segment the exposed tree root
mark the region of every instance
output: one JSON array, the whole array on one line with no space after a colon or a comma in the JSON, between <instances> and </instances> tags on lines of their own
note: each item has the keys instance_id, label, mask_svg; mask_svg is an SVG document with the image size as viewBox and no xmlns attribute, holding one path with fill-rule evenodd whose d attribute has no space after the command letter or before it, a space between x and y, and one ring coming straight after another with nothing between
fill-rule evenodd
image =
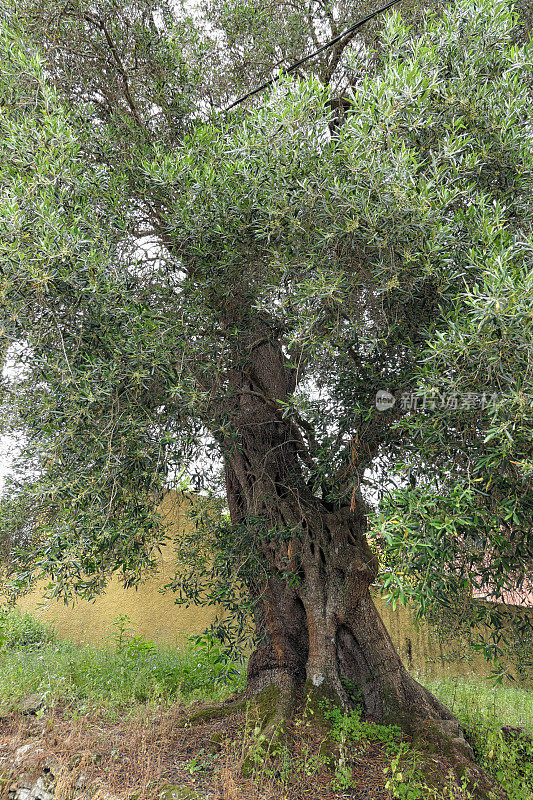
<instances>
[{"instance_id":1,"label":"exposed tree root","mask_svg":"<svg viewBox=\"0 0 533 800\"><path fill-rule=\"evenodd\" d=\"M414 747L429 754L433 753L444 756L452 767L458 784L464 781L468 790L476 800L505 800L507 794L491 780L489 775L476 764L474 753L458 721L444 705L428 691L408 676L408 681L412 681L416 690L422 692L423 700L419 706L414 705L397 706L394 713L393 705L389 699L389 714L387 720L372 720L398 725L411 739ZM305 687L305 706L307 719L327 730L329 724L323 708L329 704L343 705L342 700L336 694L334 689L326 684L316 687L308 682Z\"/></svg>"},{"instance_id":2,"label":"exposed tree root","mask_svg":"<svg viewBox=\"0 0 533 800\"><path fill-rule=\"evenodd\" d=\"M235 699L229 702L212 704L195 711L187 718L180 722L181 726L191 727L204 724L216 720L221 720L234 715L244 712L248 704L246 700L239 699Z\"/></svg>"},{"instance_id":3,"label":"exposed tree root","mask_svg":"<svg viewBox=\"0 0 533 800\"><path fill-rule=\"evenodd\" d=\"M342 707L342 700L327 683L318 687L309 682L299 688L283 679L281 688L277 683L271 683L255 694L247 691L223 703L208 706L193 713L184 724L195 726L246 712L253 732L251 743L242 761L242 771L245 776L252 774L258 762L267 757L275 757L286 741L287 726L293 721L297 709L302 709L305 719L314 726L321 728L325 733L321 753L333 767L339 757L339 743L327 735L332 725L325 712L332 704ZM458 785L464 784L475 800L506 800L506 795L474 761L474 754L458 722L440 702L427 691L427 703L435 712L433 717L410 714L409 718L404 714L401 727L409 734L415 748L428 756L428 765L432 771L432 783L435 783L435 766L430 754L444 756L452 768ZM442 780L443 787L448 776L444 773L436 779Z\"/></svg>"}]
</instances>

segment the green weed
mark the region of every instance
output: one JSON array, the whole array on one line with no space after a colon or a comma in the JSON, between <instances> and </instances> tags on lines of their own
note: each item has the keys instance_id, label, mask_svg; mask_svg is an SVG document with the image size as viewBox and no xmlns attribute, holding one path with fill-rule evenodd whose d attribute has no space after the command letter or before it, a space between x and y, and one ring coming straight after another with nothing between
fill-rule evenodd
<instances>
[{"instance_id":1,"label":"green weed","mask_svg":"<svg viewBox=\"0 0 533 800\"><path fill-rule=\"evenodd\" d=\"M334 789L340 791L345 791L355 787L350 762L350 748L355 744L366 742L379 742L384 745L389 755L397 756L404 752L405 746L401 741L402 736L401 731L397 726L387 726L366 721L361 719L361 708L356 708L349 712L343 712L339 707L323 703L324 716L331 724L331 736L339 745L338 757L335 764L335 774L330 786ZM409 795L407 800L417 800L415 796Z\"/></svg>"},{"instance_id":2,"label":"green weed","mask_svg":"<svg viewBox=\"0 0 533 800\"><path fill-rule=\"evenodd\" d=\"M192 651L200 655L209 664L210 668L211 679L215 684L231 682L239 676L240 670L235 663L229 656L227 652L211 631L208 631L203 634L192 635L187 637L188 642Z\"/></svg>"},{"instance_id":3,"label":"green weed","mask_svg":"<svg viewBox=\"0 0 533 800\"><path fill-rule=\"evenodd\" d=\"M39 693L48 705L63 701L83 710L84 705L105 704L131 704L137 702L182 700L189 702L199 699L218 701L242 686L244 678L243 667L234 663L225 665L223 681L218 660L212 653L194 649L189 645L180 648L156 644L133 633L126 618L118 618L105 647L97 647L56 640L52 631L34 620L28 615L18 615L16 611L0 617L0 634L9 644L0 650L0 701L12 705L29 694Z\"/></svg>"},{"instance_id":4,"label":"green weed","mask_svg":"<svg viewBox=\"0 0 533 800\"><path fill-rule=\"evenodd\" d=\"M419 800L424 797L428 797L429 788L425 782L423 774L419 768L415 754L406 743L399 743L396 753L389 766L384 769L386 780L385 786L393 798L401 800Z\"/></svg>"},{"instance_id":5,"label":"green weed","mask_svg":"<svg viewBox=\"0 0 533 800\"><path fill-rule=\"evenodd\" d=\"M331 735L339 742L343 739L355 743L362 741L379 742L385 745L389 753L393 754L397 752L402 736L400 728L393 725L388 726L362 720L360 708L346 713L336 706L331 706L324 709L324 714L332 726Z\"/></svg>"},{"instance_id":6,"label":"green weed","mask_svg":"<svg viewBox=\"0 0 533 800\"><path fill-rule=\"evenodd\" d=\"M215 756L206 752L203 748L192 758L191 758L187 764L187 768L190 774L193 775L197 773L212 773L216 766L215 761L216 760Z\"/></svg>"}]
</instances>

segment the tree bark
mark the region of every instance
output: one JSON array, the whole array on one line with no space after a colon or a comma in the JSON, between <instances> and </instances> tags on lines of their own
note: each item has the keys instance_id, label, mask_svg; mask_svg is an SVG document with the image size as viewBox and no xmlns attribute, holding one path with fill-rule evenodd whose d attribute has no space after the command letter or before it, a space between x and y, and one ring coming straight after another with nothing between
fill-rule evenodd
<instances>
[{"instance_id":1,"label":"tree bark","mask_svg":"<svg viewBox=\"0 0 533 800\"><path fill-rule=\"evenodd\" d=\"M298 692L306 701L332 699L347 708L360 703L366 717L377 722L397 724L410 734L430 740L460 764L472 765L473 754L454 715L407 673L368 591L378 572L378 563L367 542L365 508L361 498L354 511L349 508L335 508L311 492L303 477L303 443L290 420L283 417L278 401L286 402L295 382L280 346L268 329L250 332L249 360L230 375L230 400L226 411L234 423L236 435L223 445L228 500L232 521L236 524L251 523L266 566L266 576L253 589L257 599L262 642L250 658L248 670L248 697L275 686L284 699L283 708L291 710Z\"/></svg>"}]
</instances>

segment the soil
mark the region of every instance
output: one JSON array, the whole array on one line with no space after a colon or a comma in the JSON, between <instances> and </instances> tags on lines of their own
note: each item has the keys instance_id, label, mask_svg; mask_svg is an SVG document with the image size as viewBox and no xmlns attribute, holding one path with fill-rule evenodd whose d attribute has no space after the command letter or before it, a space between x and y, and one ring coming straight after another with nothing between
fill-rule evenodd
<instances>
[{"instance_id":1,"label":"soil","mask_svg":"<svg viewBox=\"0 0 533 800\"><path fill-rule=\"evenodd\" d=\"M177 800L177 796L211 800L331 800L342 797L356 800L390 800L384 769L391 763L383 745L367 742L349 746L349 760L356 788L333 789L334 769L323 764L313 772L312 757L317 755L326 734L299 717L287 728L287 751L281 760L273 761L259 756L253 776L243 777L242 766L254 727L253 719L242 712L227 718L190 726L187 720L203 706L196 704L190 707L176 705L169 707L144 706L133 709L109 709L81 711L64 706L29 714L14 712L0 717L0 772L9 778L0 779L0 798L15 798L14 789L21 774L38 776L51 771L54 777L54 800L74 800L79 797L106 800ZM435 757L435 770L446 770L445 758ZM168 787L189 788L192 794L173 793Z\"/></svg>"}]
</instances>

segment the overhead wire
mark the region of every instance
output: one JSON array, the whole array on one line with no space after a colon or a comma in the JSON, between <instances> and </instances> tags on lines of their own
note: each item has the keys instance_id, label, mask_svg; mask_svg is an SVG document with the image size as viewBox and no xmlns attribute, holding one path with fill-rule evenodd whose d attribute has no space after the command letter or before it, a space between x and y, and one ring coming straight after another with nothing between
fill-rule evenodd
<instances>
[{"instance_id":1,"label":"overhead wire","mask_svg":"<svg viewBox=\"0 0 533 800\"><path fill-rule=\"evenodd\" d=\"M384 12L402 0L390 0L388 3L375 10L349 27L317 49L286 68L280 70L279 74L255 88L233 102L221 112L226 113L249 98L268 88L281 79L283 75L289 74L297 69L303 64L307 62L344 39L360 27L378 15Z\"/></svg>"}]
</instances>

